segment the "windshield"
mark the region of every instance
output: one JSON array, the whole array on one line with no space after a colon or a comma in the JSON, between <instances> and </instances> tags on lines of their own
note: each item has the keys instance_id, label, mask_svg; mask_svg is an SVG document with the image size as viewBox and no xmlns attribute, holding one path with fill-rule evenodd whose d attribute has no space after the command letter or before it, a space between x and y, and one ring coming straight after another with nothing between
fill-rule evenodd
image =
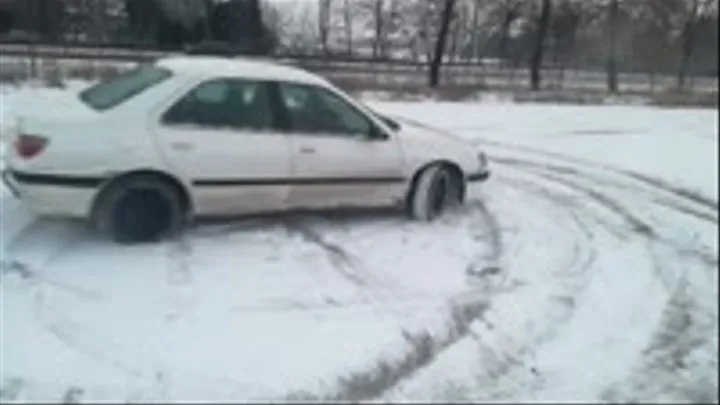
<instances>
[{"instance_id":1,"label":"windshield","mask_svg":"<svg viewBox=\"0 0 720 405\"><path fill-rule=\"evenodd\" d=\"M155 66L147 66L139 67L109 80L99 83L80 93L79 97L87 105L96 110L101 111L113 108L128 100L153 86L158 84L172 76L172 73L168 70Z\"/></svg>"}]
</instances>

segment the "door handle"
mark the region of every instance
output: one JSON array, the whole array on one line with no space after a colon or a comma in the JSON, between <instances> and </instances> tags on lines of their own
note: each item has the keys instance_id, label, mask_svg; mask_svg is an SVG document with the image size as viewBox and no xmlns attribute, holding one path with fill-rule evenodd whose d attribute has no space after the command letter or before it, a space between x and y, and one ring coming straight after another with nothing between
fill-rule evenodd
<instances>
[{"instance_id":1,"label":"door handle","mask_svg":"<svg viewBox=\"0 0 720 405\"><path fill-rule=\"evenodd\" d=\"M313 154L317 151L314 148L310 147L302 147L300 150L301 153L306 154Z\"/></svg>"},{"instance_id":2,"label":"door handle","mask_svg":"<svg viewBox=\"0 0 720 405\"><path fill-rule=\"evenodd\" d=\"M171 148L177 151L190 151L194 149L194 145L192 143L186 142L172 142L171 144Z\"/></svg>"}]
</instances>

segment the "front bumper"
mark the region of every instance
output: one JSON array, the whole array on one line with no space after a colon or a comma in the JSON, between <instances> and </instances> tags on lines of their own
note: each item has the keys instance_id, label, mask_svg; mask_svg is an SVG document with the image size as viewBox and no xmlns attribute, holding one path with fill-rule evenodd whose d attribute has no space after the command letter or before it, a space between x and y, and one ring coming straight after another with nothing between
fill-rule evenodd
<instances>
[{"instance_id":1,"label":"front bumper","mask_svg":"<svg viewBox=\"0 0 720 405\"><path fill-rule=\"evenodd\" d=\"M483 182L487 181L490 177L491 175L491 171L489 170L485 170L487 171L471 174L467 176L467 182L470 183L474 183Z\"/></svg>"}]
</instances>

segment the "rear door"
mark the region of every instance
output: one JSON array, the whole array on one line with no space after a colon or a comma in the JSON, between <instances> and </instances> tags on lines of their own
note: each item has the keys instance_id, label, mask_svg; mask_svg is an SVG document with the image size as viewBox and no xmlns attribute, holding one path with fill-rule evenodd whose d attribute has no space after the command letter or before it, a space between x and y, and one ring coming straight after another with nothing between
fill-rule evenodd
<instances>
[{"instance_id":1,"label":"rear door","mask_svg":"<svg viewBox=\"0 0 720 405\"><path fill-rule=\"evenodd\" d=\"M180 173L192 186L199 214L238 214L261 211L273 211L285 208L290 191L287 181L291 174L291 153L289 137L277 129L277 121L270 102L269 83L221 78L203 82L178 99L159 119L155 127L165 157L175 173Z\"/></svg>"}]
</instances>

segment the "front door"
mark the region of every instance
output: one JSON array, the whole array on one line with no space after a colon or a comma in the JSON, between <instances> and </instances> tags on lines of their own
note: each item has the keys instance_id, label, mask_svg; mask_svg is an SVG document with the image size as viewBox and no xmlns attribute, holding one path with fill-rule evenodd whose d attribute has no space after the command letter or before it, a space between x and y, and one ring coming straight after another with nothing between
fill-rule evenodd
<instances>
[{"instance_id":1,"label":"front door","mask_svg":"<svg viewBox=\"0 0 720 405\"><path fill-rule=\"evenodd\" d=\"M396 138L391 133L384 139L370 137L377 127L364 113L330 90L313 86L285 83L280 83L278 89L282 106L287 116L293 153L293 178L290 194L290 205L306 208L385 205L395 203L403 191L404 185L401 150Z\"/></svg>"},{"instance_id":2,"label":"front door","mask_svg":"<svg viewBox=\"0 0 720 405\"><path fill-rule=\"evenodd\" d=\"M201 83L171 106L158 121L155 128L165 157L175 173L180 173L192 184L197 214L238 214L260 211L273 211L285 208L290 190L287 181L291 174L291 152L290 137L278 130L269 97L269 83L230 79L217 79Z\"/></svg>"}]
</instances>

